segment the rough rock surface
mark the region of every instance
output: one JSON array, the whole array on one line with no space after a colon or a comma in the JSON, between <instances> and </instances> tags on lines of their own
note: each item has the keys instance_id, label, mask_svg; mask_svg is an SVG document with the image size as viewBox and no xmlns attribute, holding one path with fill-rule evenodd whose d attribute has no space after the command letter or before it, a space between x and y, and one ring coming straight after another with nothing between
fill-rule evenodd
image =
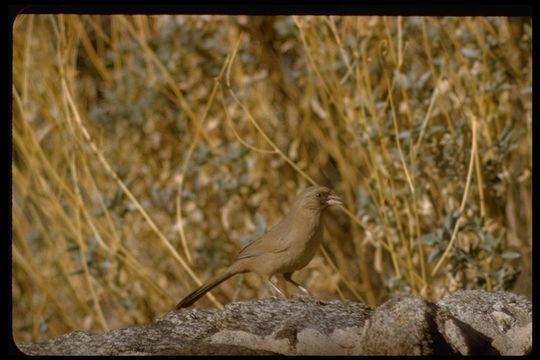
<instances>
[{"instance_id":1,"label":"rough rock surface","mask_svg":"<svg viewBox=\"0 0 540 360\"><path fill-rule=\"evenodd\" d=\"M364 331L363 346L363 352L367 354L394 355L412 355L445 354L452 354L453 352L438 331L436 322L437 306L419 297L409 296L390 300L373 310Z\"/></svg>"},{"instance_id":2,"label":"rough rock surface","mask_svg":"<svg viewBox=\"0 0 540 360\"><path fill-rule=\"evenodd\" d=\"M260 355L265 354L308 355L346 355L379 354L410 355L451 354L473 355L480 354L522 355L532 352L532 304L526 298L505 292L488 292L479 290L457 291L436 304L417 296L394 298L375 308L351 301L336 301L324 302L302 299L269 299L232 303L222 310L210 309L196 309L180 312L171 311L152 324L113 330L98 335L75 331L39 344L18 344L20 350L29 355L140 355L196 355Z\"/></svg>"},{"instance_id":3,"label":"rough rock surface","mask_svg":"<svg viewBox=\"0 0 540 360\"><path fill-rule=\"evenodd\" d=\"M516 355L529 353L532 349L532 303L525 298L508 292L490 292L479 290L471 290L469 291L458 291L443 298L438 304L439 308L447 311L455 318L466 324L480 334L491 340L491 344L498 353L506 355Z\"/></svg>"}]
</instances>

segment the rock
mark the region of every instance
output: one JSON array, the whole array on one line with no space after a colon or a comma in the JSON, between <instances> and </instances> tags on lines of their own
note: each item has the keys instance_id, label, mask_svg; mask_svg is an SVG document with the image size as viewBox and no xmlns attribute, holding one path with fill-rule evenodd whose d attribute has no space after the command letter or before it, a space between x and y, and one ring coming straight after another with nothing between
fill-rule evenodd
<instances>
[{"instance_id":1,"label":"rock","mask_svg":"<svg viewBox=\"0 0 540 360\"><path fill-rule=\"evenodd\" d=\"M456 319L468 325L472 329L486 337L497 352L504 355L523 355L532 348L532 305L525 297L506 292L489 292L482 290L461 290L445 297L437 304L439 308L446 311ZM518 354L509 352L521 352ZM522 350L517 349L522 346Z\"/></svg>"},{"instance_id":2,"label":"rock","mask_svg":"<svg viewBox=\"0 0 540 360\"><path fill-rule=\"evenodd\" d=\"M452 350L438 331L436 322L437 306L419 297L409 296L388 301L373 311L365 328L363 343L363 353L371 355L418 355L441 354L453 354Z\"/></svg>"},{"instance_id":3,"label":"rock","mask_svg":"<svg viewBox=\"0 0 540 360\"><path fill-rule=\"evenodd\" d=\"M195 309L181 312L171 311L152 324L113 330L100 334L93 334L77 331L37 344L18 344L20 350L29 355L265 355L275 354L296 355L370 355L380 354L411 355L459 354L468 355L488 354L517 355L530 353L532 346L532 307L530 301L510 293L501 292L458 291L435 304L416 295L391 299L375 309L353 301L337 301L323 302L306 299L268 299L231 303L222 310L212 309Z\"/></svg>"},{"instance_id":4,"label":"rock","mask_svg":"<svg viewBox=\"0 0 540 360\"><path fill-rule=\"evenodd\" d=\"M493 345L503 353L506 355L527 355L531 354L532 350L532 321L525 326L513 328L508 331L505 335L496 336L493 341Z\"/></svg>"},{"instance_id":5,"label":"rock","mask_svg":"<svg viewBox=\"0 0 540 360\"><path fill-rule=\"evenodd\" d=\"M456 318L449 314L446 310L439 308L436 319L438 330L455 353L463 355L473 355L477 354L494 355L501 355L491 344L491 339L483 334L477 331L469 325Z\"/></svg>"}]
</instances>

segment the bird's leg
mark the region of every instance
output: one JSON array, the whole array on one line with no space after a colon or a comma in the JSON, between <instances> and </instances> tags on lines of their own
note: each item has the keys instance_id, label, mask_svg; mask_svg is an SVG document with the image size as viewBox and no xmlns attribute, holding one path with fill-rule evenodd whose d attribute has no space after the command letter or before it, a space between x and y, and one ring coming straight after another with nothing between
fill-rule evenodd
<instances>
[{"instance_id":1,"label":"bird's leg","mask_svg":"<svg viewBox=\"0 0 540 360\"><path fill-rule=\"evenodd\" d=\"M289 273L284 273L283 276L285 280L291 283L301 291L305 296L312 297L308 290L293 280L292 281L291 275L292 277L292 272L287 272Z\"/></svg>"},{"instance_id":2,"label":"bird's leg","mask_svg":"<svg viewBox=\"0 0 540 360\"><path fill-rule=\"evenodd\" d=\"M284 273L283 275L284 279L296 286L303 294L296 297L301 301L303 302L314 301L314 302L319 305L323 305L327 303L326 302L318 299L316 299L311 295L307 289L303 287L292 279L291 276L292 276L292 272L288 273Z\"/></svg>"},{"instance_id":3,"label":"bird's leg","mask_svg":"<svg viewBox=\"0 0 540 360\"><path fill-rule=\"evenodd\" d=\"M281 297L286 298L286 296L277 286L272 280L272 276L271 275L268 279L268 284L270 284L272 289L280 295Z\"/></svg>"}]
</instances>

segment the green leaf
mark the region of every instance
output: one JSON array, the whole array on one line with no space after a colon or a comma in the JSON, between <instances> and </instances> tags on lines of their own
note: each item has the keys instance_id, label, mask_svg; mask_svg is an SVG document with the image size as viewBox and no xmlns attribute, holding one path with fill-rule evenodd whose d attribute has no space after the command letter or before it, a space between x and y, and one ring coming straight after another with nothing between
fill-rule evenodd
<instances>
[{"instance_id":1,"label":"green leaf","mask_svg":"<svg viewBox=\"0 0 540 360\"><path fill-rule=\"evenodd\" d=\"M442 249L438 248L434 248L431 252L428 257L428 262L430 263L434 260L438 258L442 255Z\"/></svg>"},{"instance_id":2,"label":"green leaf","mask_svg":"<svg viewBox=\"0 0 540 360\"><path fill-rule=\"evenodd\" d=\"M445 220L444 227L444 231L450 236L452 233L455 225L459 217L460 216L459 211L454 210L449 214Z\"/></svg>"},{"instance_id":3,"label":"green leaf","mask_svg":"<svg viewBox=\"0 0 540 360\"><path fill-rule=\"evenodd\" d=\"M427 234L420 237L420 241L425 244L428 245L433 245L440 242L442 240L437 232L433 232L428 234Z\"/></svg>"},{"instance_id":4,"label":"green leaf","mask_svg":"<svg viewBox=\"0 0 540 360\"><path fill-rule=\"evenodd\" d=\"M465 48L465 47L461 49L462 54L467 58L471 59L475 59L479 58L480 54L479 50L470 48Z\"/></svg>"},{"instance_id":5,"label":"green leaf","mask_svg":"<svg viewBox=\"0 0 540 360\"><path fill-rule=\"evenodd\" d=\"M505 250L501 255L502 258L504 259L511 260L516 259L521 257L521 254L515 251L511 250Z\"/></svg>"}]
</instances>

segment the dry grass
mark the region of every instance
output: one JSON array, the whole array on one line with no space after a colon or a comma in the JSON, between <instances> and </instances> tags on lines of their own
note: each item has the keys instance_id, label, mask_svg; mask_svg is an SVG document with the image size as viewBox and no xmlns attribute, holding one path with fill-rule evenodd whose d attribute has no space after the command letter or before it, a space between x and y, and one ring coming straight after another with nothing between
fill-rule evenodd
<instances>
[{"instance_id":1,"label":"dry grass","mask_svg":"<svg viewBox=\"0 0 540 360\"><path fill-rule=\"evenodd\" d=\"M37 341L75 329L95 331L146 322L171 309L178 299L230 262L241 245L277 222L298 190L312 182L332 187L343 195L345 207L329 214L323 251L294 277L321 298L357 299L374 306L393 294L415 293L435 299L458 288L510 289L531 295L531 125L532 93L531 18L276 17L180 16L18 16L13 30L13 330L16 341ZM220 306L234 299L250 299L266 295L258 276L248 275L225 282L198 306Z\"/></svg>"}]
</instances>

